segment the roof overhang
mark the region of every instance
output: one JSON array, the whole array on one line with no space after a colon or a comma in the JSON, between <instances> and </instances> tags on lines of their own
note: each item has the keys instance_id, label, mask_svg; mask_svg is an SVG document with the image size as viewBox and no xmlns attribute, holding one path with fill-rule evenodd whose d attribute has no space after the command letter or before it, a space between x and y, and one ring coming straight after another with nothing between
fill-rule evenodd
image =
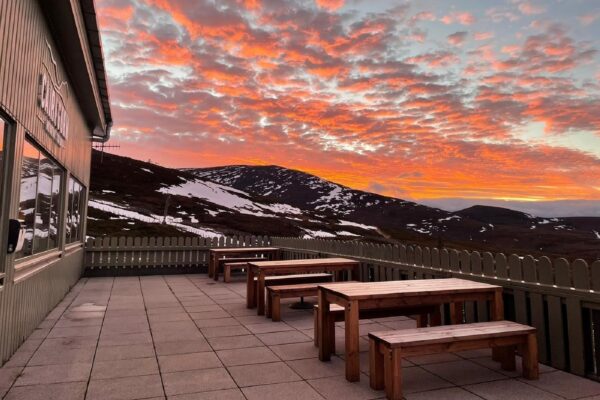
<instances>
[{"instance_id":1,"label":"roof overhang","mask_svg":"<svg viewBox=\"0 0 600 400\"><path fill-rule=\"evenodd\" d=\"M67 0L58 0L48 1L40 0L39 3L43 10L70 82L89 126L95 141L107 141L110 136L110 130L112 126L112 117L101 42L93 0L79 0L80 10L73 7L78 3ZM83 26L79 23L80 19L79 12L83 15Z\"/></svg>"}]
</instances>

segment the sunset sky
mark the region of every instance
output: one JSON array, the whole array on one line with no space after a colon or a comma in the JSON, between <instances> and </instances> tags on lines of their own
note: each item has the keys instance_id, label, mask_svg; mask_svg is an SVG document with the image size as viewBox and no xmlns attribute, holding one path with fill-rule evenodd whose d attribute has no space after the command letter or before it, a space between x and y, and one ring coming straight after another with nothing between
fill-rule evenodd
<instances>
[{"instance_id":1,"label":"sunset sky","mask_svg":"<svg viewBox=\"0 0 600 400\"><path fill-rule=\"evenodd\" d=\"M116 153L173 167L199 167L235 164L273 164L303 170L352 187L408 199L471 198L523 200L600 199L600 4L599 0L501 1L277 0L96 0L109 78L114 120L114 143L122 146Z\"/></svg>"}]
</instances>

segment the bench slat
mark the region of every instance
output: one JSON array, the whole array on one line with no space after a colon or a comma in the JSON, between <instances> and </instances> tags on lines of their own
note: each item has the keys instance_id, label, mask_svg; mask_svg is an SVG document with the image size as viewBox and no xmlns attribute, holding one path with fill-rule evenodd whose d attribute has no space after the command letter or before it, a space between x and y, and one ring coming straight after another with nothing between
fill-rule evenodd
<instances>
[{"instance_id":1,"label":"bench slat","mask_svg":"<svg viewBox=\"0 0 600 400\"><path fill-rule=\"evenodd\" d=\"M497 338L518 335L525 335L536 332L535 328L509 321L493 321L488 322L458 325L444 326L410 329L406 329L397 331L375 332L369 333L369 336L381 341L392 348L397 347L408 347L439 343L469 340L474 340L490 338Z\"/></svg>"}]
</instances>

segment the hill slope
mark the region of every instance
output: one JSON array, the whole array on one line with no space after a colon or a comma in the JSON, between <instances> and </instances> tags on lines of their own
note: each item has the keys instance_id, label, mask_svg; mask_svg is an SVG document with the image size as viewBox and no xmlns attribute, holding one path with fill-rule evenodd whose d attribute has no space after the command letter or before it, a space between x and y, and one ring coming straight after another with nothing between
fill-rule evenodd
<instances>
[{"instance_id":1,"label":"hill slope","mask_svg":"<svg viewBox=\"0 0 600 400\"><path fill-rule=\"evenodd\" d=\"M102 164L98 153L94 151L88 230L89 235L167 235L198 234L208 236L243 234L335 238L380 241L396 240L436 246L440 244L460 248L521 253L556 255L594 259L600 257L600 218L569 218L541 219L516 211L492 207L476 206L454 213L372 193L351 189L306 173L275 166L232 166L213 168L177 170L105 153Z\"/></svg>"}]
</instances>

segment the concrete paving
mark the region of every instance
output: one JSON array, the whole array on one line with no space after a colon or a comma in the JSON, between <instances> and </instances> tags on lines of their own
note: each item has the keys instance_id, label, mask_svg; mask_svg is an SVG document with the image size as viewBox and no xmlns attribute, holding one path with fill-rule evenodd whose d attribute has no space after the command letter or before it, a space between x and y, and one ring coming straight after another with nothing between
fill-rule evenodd
<instances>
[{"instance_id":1,"label":"concrete paving","mask_svg":"<svg viewBox=\"0 0 600 400\"><path fill-rule=\"evenodd\" d=\"M284 304L282 322L274 323L245 307L245 283L242 277L230 284L217 283L203 275L167 275L161 276L82 279L0 370L0 398L8 400L28 399L61 400L131 400L135 399L212 400L329 399L360 400L385 398L383 392L370 390L368 383L368 353L366 337L361 338L361 382L349 384L344 377L343 344L343 324L336 326L337 354L330 362L319 362L314 344L312 312L291 310ZM404 392L407 399L463 400L482 399L600 399L600 383L542 366L539 382L520 379L520 371L506 373L493 361L488 350L471 352L414 357L404 361ZM403 317L361 321L361 335L371 331L415 327L414 320Z\"/></svg>"}]
</instances>

